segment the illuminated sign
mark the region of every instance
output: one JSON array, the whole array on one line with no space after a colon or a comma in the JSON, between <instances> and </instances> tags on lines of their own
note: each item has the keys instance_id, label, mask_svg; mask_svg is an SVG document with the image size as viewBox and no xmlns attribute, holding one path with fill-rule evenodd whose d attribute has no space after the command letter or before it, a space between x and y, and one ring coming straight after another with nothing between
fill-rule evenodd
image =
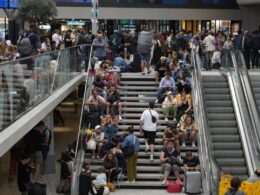
<instances>
[{"instance_id":1,"label":"illuminated sign","mask_svg":"<svg viewBox=\"0 0 260 195\"><path fill-rule=\"evenodd\" d=\"M0 8L9 9L16 9L18 6L18 0L0 0Z\"/></svg>"},{"instance_id":2,"label":"illuminated sign","mask_svg":"<svg viewBox=\"0 0 260 195\"><path fill-rule=\"evenodd\" d=\"M79 20L70 20L72 21L67 21L67 25L72 26L84 26L86 22L81 20L77 21Z\"/></svg>"}]
</instances>

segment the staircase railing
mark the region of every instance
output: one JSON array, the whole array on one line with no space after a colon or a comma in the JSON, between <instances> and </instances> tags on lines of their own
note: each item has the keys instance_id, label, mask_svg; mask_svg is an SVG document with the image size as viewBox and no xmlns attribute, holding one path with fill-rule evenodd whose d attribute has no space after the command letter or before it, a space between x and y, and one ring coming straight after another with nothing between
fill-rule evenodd
<instances>
[{"instance_id":1,"label":"staircase railing","mask_svg":"<svg viewBox=\"0 0 260 195\"><path fill-rule=\"evenodd\" d=\"M81 126L83 118L84 109L85 105L85 101L88 96L89 96L91 89L92 81L92 77L88 74L90 74L91 66L91 61L93 50L92 46L91 48L88 63L88 68L86 72L86 76L84 94L82 104L81 113L78 132L76 148L74 162L73 161L72 175L71 194L76 195L78 195L79 191L78 187L79 185L79 178L83 161L85 158L85 151L83 147L83 139Z\"/></svg>"},{"instance_id":2,"label":"staircase railing","mask_svg":"<svg viewBox=\"0 0 260 195\"><path fill-rule=\"evenodd\" d=\"M246 135L248 145L250 145L249 150L250 148L250 156L252 163L252 167L250 173L251 174L253 174L253 172L260 164L260 124L259 113L257 107L256 101L252 90L252 87L246 66L242 52L238 50L231 50L232 62L233 60L235 74L237 78L237 84L242 92L240 96L243 100L244 101L243 112L245 119L249 124L247 124L245 131L245 137Z\"/></svg>"},{"instance_id":3,"label":"staircase railing","mask_svg":"<svg viewBox=\"0 0 260 195\"><path fill-rule=\"evenodd\" d=\"M203 185L203 190L204 194L218 195L218 188L221 170L214 156L213 152L213 143L210 141L212 140L209 132L208 131L208 126L206 112L206 108L205 104L203 88L202 83L202 78L200 70L200 65L201 63L199 55L194 51L192 51L192 61L194 68L193 77L193 96L194 101L193 105L195 117L199 127L199 135L198 140L199 152L201 160L202 165Z\"/></svg>"},{"instance_id":4,"label":"staircase railing","mask_svg":"<svg viewBox=\"0 0 260 195\"><path fill-rule=\"evenodd\" d=\"M78 46L67 48L29 57L3 63L0 64L0 74L1 78L0 85L0 132L33 108L38 105L52 94L74 78L76 78L81 73L81 61L87 59L91 45L82 45Z\"/></svg>"}]
</instances>

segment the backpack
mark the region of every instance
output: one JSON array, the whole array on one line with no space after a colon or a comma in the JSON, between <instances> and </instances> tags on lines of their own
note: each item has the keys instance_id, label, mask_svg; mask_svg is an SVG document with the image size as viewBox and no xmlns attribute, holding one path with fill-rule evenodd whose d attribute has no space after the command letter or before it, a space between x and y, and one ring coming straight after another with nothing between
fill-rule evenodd
<instances>
[{"instance_id":1,"label":"backpack","mask_svg":"<svg viewBox=\"0 0 260 195\"><path fill-rule=\"evenodd\" d=\"M23 38L22 36L18 44L18 52L22 55L27 56L31 54L33 50L33 47L31 42L29 38L30 38L30 36L34 33L31 33L28 37L24 36Z\"/></svg>"},{"instance_id":2,"label":"backpack","mask_svg":"<svg viewBox=\"0 0 260 195\"><path fill-rule=\"evenodd\" d=\"M124 157L127 158L131 156L134 152L135 146L136 137L134 137L134 143L129 143L123 150Z\"/></svg>"},{"instance_id":3,"label":"backpack","mask_svg":"<svg viewBox=\"0 0 260 195\"><path fill-rule=\"evenodd\" d=\"M48 131L49 131L49 136L48 145L52 144L51 143L52 137L52 133L50 129L46 128L45 128L43 133L45 136L45 132Z\"/></svg>"},{"instance_id":4,"label":"backpack","mask_svg":"<svg viewBox=\"0 0 260 195\"><path fill-rule=\"evenodd\" d=\"M77 43L78 45L85 44L88 42L86 37L84 35L80 34L79 35L79 39Z\"/></svg>"}]
</instances>

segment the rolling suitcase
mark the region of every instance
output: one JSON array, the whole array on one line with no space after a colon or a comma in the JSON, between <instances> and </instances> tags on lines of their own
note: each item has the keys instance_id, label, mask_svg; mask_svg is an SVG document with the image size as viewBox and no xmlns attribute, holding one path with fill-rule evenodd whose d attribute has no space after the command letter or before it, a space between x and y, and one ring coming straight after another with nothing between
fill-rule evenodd
<instances>
[{"instance_id":1,"label":"rolling suitcase","mask_svg":"<svg viewBox=\"0 0 260 195\"><path fill-rule=\"evenodd\" d=\"M201 173L199 172L185 172L185 192L189 194L194 194L192 193L196 194L201 192Z\"/></svg>"}]
</instances>

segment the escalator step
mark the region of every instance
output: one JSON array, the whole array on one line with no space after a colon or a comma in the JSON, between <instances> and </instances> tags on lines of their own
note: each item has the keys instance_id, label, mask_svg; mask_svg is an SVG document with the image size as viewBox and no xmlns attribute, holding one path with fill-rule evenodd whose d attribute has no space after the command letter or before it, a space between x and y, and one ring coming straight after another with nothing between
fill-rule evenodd
<instances>
[{"instance_id":1,"label":"escalator step","mask_svg":"<svg viewBox=\"0 0 260 195\"><path fill-rule=\"evenodd\" d=\"M226 127L224 128L229 127L237 127L237 122L234 120L224 120L218 121L220 120L215 120L213 121L208 121L209 128L210 127Z\"/></svg>"}]
</instances>

